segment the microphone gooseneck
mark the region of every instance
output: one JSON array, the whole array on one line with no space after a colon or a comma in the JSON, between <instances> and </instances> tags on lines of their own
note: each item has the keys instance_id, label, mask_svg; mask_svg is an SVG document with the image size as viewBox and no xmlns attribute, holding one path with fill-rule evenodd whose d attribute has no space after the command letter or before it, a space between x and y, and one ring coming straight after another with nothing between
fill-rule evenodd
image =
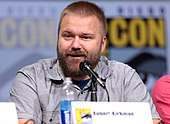
<instances>
[{"instance_id":1,"label":"microphone gooseneck","mask_svg":"<svg viewBox=\"0 0 170 124\"><path fill-rule=\"evenodd\" d=\"M102 80L101 80L98 75L94 70L93 72L92 66L90 62L86 60L85 60L81 62L79 66L80 70L86 72L89 76L89 77L93 78L99 83L102 88L106 89L106 87Z\"/></svg>"},{"instance_id":2,"label":"microphone gooseneck","mask_svg":"<svg viewBox=\"0 0 170 124\"><path fill-rule=\"evenodd\" d=\"M104 90L105 88L105 90L107 94L108 102L110 102L109 92L108 91L106 87L104 81L103 83L102 79L99 78L98 74L94 71L93 70L92 66L90 62L86 60L85 60L81 62L79 66L80 70L87 73L88 75L92 80L91 87L92 88L91 91L92 89L91 96L91 101L97 101L97 88L96 83L97 81Z\"/></svg>"}]
</instances>

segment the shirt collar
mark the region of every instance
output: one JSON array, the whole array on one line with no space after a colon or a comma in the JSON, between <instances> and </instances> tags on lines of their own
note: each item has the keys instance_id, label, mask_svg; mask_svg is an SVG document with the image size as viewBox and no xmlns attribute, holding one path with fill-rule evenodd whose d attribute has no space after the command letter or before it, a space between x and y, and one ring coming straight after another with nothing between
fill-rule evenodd
<instances>
[{"instance_id":1,"label":"shirt collar","mask_svg":"<svg viewBox=\"0 0 170 124\"><path fill-rule=\"evenodd\" d=\"M59 65L59 62L57 58L56 58L52 59L52 60L48 66L47 64L48 67L46 68L48 68L46 72L47 78L54 80L60 80L64 79L64 76Z\"/></svg>"},{"instance_id":2,"label":"shirt collar","mask_svg":"<svg viewBox=\"0 0 170 124\"><path fill-rule=\"evenodd\" d=\"M57 58L53 58L50 62L51 63L46 64L48 63L45 63L47 67L47 71L46 72L47 78L54 80L62 80L64 79L64 75L62 71L60 65L59 67L59 62ZM109 64L108 59L106 57L102 56L101 56L100 60L97 66L96 71L101 79L107 79L111 73L111 70L109 66L108 66Z\"/></svg>"}]
</instances>

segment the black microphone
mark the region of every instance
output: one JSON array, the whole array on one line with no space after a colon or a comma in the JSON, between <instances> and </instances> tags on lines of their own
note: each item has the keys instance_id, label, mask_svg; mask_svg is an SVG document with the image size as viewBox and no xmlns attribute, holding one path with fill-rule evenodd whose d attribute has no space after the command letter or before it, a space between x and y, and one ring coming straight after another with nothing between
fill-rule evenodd
<instances>
[{"instance_id":1,"label":"black microphone","mask_svg":"<svg viewBox=\"0 0 170 124\"><path fill-rule=\"evenodd\" d=\"M96 81L97 79L97 81L100 85L102 87L105 89L106 89L106 87L102 80L100 79L97 73L93 71L92 66L90 62L86 60L85 60L81 62L79 66L80 70L85 72L91 77L92 75L92 79L93 77Z\"/></svg>"}]
</instances>

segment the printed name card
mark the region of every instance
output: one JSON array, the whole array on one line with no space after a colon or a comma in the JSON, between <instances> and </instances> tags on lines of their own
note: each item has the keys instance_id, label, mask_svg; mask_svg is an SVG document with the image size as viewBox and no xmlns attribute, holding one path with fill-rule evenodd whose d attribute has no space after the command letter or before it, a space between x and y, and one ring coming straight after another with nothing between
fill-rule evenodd
<instances>
[{"instance_id":1,"label":"printed name card","mask_svg":"<svg viewBox=\"0 0 170 124\"><path fill-rule=\"evenodd\" d=\"M74 124L153 124L152 119L149 103L145 102L83 102L76 101L72 102L72 110L73 120Z\"/></svg>"},{"instance_id":2,"label":"printed name card","mask_svg":"<svg viewBox=\"0 0 170 124\"><path fill-rule=\"evenodd\" d=\"M11 102L0 102L0 124L18 124L17 114L15 104Z\"/></svg>"}]
</instances>

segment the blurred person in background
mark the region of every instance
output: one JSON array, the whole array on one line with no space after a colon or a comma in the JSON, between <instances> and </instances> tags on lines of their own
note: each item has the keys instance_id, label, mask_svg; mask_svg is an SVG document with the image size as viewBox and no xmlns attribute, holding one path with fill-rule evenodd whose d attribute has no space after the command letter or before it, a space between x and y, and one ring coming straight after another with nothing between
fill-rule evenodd
<instances>
[{"instance_id":1,"label":"blurred person in background","mask_svg":"<svg viewBox=\"0 0 170 124\"><path fill-rule=\"evenodd\" d=\"M170 124L170 75L165 75L163 76L159 79L157 81L154 86L152 90L152 95L153 101L156 107L156 109L162 119L163 123L168 124Z\"/></svg>"}]
</instances>

